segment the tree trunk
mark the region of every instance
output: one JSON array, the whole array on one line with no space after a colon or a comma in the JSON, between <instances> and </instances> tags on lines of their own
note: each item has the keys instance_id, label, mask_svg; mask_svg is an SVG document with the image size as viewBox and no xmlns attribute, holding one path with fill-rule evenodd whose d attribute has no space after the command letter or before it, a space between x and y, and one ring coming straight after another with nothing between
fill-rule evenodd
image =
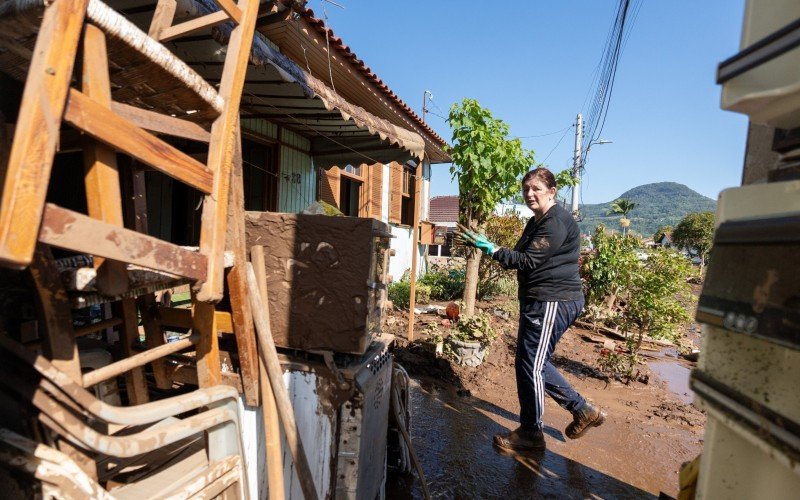
<instances>
[{"instance_id":1,"label":"tree trunk","mask_svg":"<svg viewBox=\"0 0 800 500\"><path fill-rule=\"evenodd\" d=\"M463 299L464 301L464 309L461 314L466 317L472 316L475 312L475 306L478 282L478 274L481 255L481 251L475 248L469 248L467 252L466 267L465 286Z\"/></svg>"}]
</instances>

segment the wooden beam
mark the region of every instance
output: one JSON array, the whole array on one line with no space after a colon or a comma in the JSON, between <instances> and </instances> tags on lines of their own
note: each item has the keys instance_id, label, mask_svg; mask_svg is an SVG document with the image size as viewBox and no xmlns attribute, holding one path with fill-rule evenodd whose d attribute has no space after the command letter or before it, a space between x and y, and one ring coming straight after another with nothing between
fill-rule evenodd
<instances>
[{"instance_id":1,"label":"wooden beam","mask_svg":"<svg viewBox=\"0 0 800 500\"><path fill-rule=\"evenodd\" d=\"M420 199L422 179L422 161L418 161L416 167L414 182L415 186L414 194L415 193L412 223L412 259L410 279L409 316L407 332L407 338L410 343L414 340L414 320L415 296L417 276L417 268L419 248L419 228L420 206Z\"/></svg>"},{"instance_id":2,"label":"wooden beam","mask_svg":"<svg viewBox=\"0 0 800 500\"><path fill-rule=\"evenodd\" d=\"M156 169L206 194L211 193L215 175L206 166L130 122L118 116L111 110L99 105L77 90L71 89L65 116L66 121L97 139L122 152L127 154Z\"/></svg>"},{"instance_id":3,"label":"wooden beam","mask_svg":"<svg viewBox=\"0 0 800 500\"><path fill-rule=\"evenodd\" d=\"M166 344L163 328L157 316L156 311L157 307L154 294L150 293L137 298L137 304L140 312L142 324L145 334L145 344L148 349L154 349ZM156 386L160 389L169 389L172 384L168 375L167 366L163 359L156 359L151 364Z\"/></svg>"},{"instance_id":4,"label":"wooden beam","mask_svg":"<svg viewBox=\"0 0 800 500\"><path fill-rule=\"evenodd\" d=\"M184 328L188 329L192 328L192 310L187 308L157 307L156 312L161 324L167 326L178 328ZM217 323L217 331L221 333L234 333L234 325L231 318L231 313L223 311L215 311L215 320Z\"/></svg>"},{"instance_id":5,"label":"wooden beam","mask_svg":"<svg viewBox=\"0 0 800 500\"><path fill-rule=\"evenodd\" d=\"M291 20L293 12L291 8L287 8L282 11L262 16L257 20L256 25L256 29L265 28L273 24L284 22Z\"/></svg>"},{"instance_id":6,"label":"wooden beam","mask_svg":"<svg viewBox=\"0 0 800 500\"><path fill-rule=\"evenodd\" d=\"M138 341L137 312L135 299L127 298L112 304L116 316L121 317L120 333L121 353L123 357L122 361L131 359L134 355L133 344ZM142 366L138 365L125 372L126 389L130 405L137 405L147 403L149 399L147 384ZM84 375L83 382L87 379Z\"/></svg>"},{"instance_id":7,"label":"wooden beam","mask_svg":"<svg viewBox=\"0 0 800 500\"><path fill-rule=\"evenodd\" d=\"M231 165L233 161L234 141L238 140L238 136L235 132L239 122L239 111L242 89L244 84L259 6L259 0L240 0L239 4L243 10L241 21L232 31L229 39L225 65L219 90L219 94L225 102L223 113L215 120L211 130L212 139L209 146L208 165L215 174L213 192L204 199L200 240L200 252L208 256L208 265L207 278L197 292L197 299L204 302L216 302L222 298L224 285L224 273L223 260L226 241Z\"/></svg>"},{"instance_id":8,"label":"wooden beam","mask_svg":"<svg viewBox=\"0 0 800 500\"><path fill-rule=\"evenodd\" d=\"M123 227L122 199L116 153L111 147L92 139L87 139L83 154L84 160L86 197L89 216L115 226ZM82 86L84 94L102 107L109 107L111 103L111 94L105 34L97 27L91 24L86 24L83 45L83 63ZM96 287L101 294L109 296L120 296L128 291L128 281L125 263L101 258L94 258L94 265L97 271L96 278Z\"/></svg>"},{"instance_id":9,"label":"wooden beam","mask_svg":"<svg viewBox=\"0 0 800 500\"><path fill-rule=\"evenodd\" d=\"M268 480L270 500L283 500L284 494L283 461L280 434L280 423L274 394L267 375L266 367L263 362L259 362L259 372L263 405L263 413ZM261 296L265 298L263 302L268 304L266 298L268 293L267 289L266 268L263 246L257 245L251 248L252 263ZM268 305L265 313L267 321L269 321Z\"/></svg>"},{"instance_id":10,"label":"wooden beam","mask_svg":"<svg viewBox=\"0 0 800 500\"><path fill-rule=\"evenodd\" d=\"M199 281L205 278L207 263L206 257L197 253L143 234L127 229L116 227L52 204L46 204L39 239L43 242L57 247L117 260L130 263Z\"/></svg>"},{"instance_id":11,"label":"wooden beam","mask_svg":"<svg viewBox=\"0 0 800 500\"><path fill-rule=\"evenodd\" d=\"M227 277L228 293L231 311L229 317L232 321L232 325L236 340L245 401L247 405L255 407L260 405L259 376L259 362L253 321L246 286L246 269L247 257L245 228L242 157L241 139L238 135L241 127L237 127L237 137L234 153L231 178L231 192L228 213L228 225L226 249L233 252L234 260L233 268L229 270ZM218 318L219 329L223 329Z\"/></svg>"},{"instance_id":12,"label":"wooden beam","mask_svg":"<svg viewBox=\"0 0 800 500\"><path fill-rule=\"evenodd\" d=\"M200 142L208 143L210 139L210 133L199 124L186 120L125 104L124 103L112 102L111 109L119 116L129 121L133 124L145 130Z\"/></svg>"},{"instance_id":13,"label":"wooden beam","mask_svg":"<svg viewBox=\"0 0 800 500\"><path fill-rule=\"evenodd\" d=\"M230 0L214 0L217 5L221 8L221 10L228 14L228 15L234 22L238 24L241 22L242 12L237 6L237 5Z\"/></svg>"},{"instance_id":14,"label":"wooden beam","mask_svg":"<svg viewBox=\"0 0 800 500\"><path fill-rule=\"evenodd\" d=\"M10 153L0 205L0 262L12 266L23 267L30 263L35 249L53 161L59 137L59 130L80 36L82 32L88 0L54 1L45 10L35 45L20 106L14 139Z\"/></svg>"},{"instance_id":15,"label":"wooden beam","mask_svg":"<svg viewBox=\"0 0 800 500\"><path fill-rule=\"evenodd\" d=\"M155 40L159 40L162 31L172 25L177 6L176 0L158 0L158 2L148 31L148 35Z\"/></svg>"},{"instance_id":16,"label":"wooden beam","mask_svg":"<svg viewBox=\"0 0 800 500\"><path fill-rule=\"evenodd\" d=\"M207 29L218 24L229 21L229 15L223 11L218 11L213 13L162 29L159 34L158 41L165 42L186 35Z\"/></svg>"}]
</instances>

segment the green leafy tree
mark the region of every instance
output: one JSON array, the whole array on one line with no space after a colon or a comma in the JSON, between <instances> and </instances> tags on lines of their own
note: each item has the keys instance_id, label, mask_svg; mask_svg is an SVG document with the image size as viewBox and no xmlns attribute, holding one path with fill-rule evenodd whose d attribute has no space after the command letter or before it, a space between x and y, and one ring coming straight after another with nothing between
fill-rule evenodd
<instances>
[{"instance_id":1,"label":"green leafy tree","mask_svg":"<svg viewBox=\"0 0 800 500\"><path fill-rule=\"evenodd\" d=\"M468 227L482 231L486 222L492 214L497 203L512 196L519 188L519 179L534 163L534 153L523 148L520 140L509 138L509 126L503 121L494 117L488 109L481 107L477 100L466 98L460 103L454 104L450 109L448 123L453 131L449 153L453 160L450 172L459 183L459 201L461 222ZM474 312L481 252L471 247L467 252L466 276L464 298L464 314L471 316Z\"/></svg>"},{"instance_id":2,"label":"green leafy tree","mask_svg":"<svg viewBox=\"0 0 800 500\"><path fill-rule=\"evenodd\" d=\"M611 203L610 209L610 214L616 214L621 215L620 224L623 230L623 235L625 234L630 224L630 220L626 217L638 204L626 198L620 198Z\"/></svg>"},{"instance_id":3,"label":"green leafy tree","mask_svg":"<svg viewBox=\"0 0 800 500\"><path fill-rule=\"evenodd\" d=\"M700 268L702 274L706 258L711 249L713 241L714 225L714 212L701 212L691 213L685 216L677 225L672 234L673 243L679 247L689 249L695 252L700 259Z\"/></svg>"}]
</instances>

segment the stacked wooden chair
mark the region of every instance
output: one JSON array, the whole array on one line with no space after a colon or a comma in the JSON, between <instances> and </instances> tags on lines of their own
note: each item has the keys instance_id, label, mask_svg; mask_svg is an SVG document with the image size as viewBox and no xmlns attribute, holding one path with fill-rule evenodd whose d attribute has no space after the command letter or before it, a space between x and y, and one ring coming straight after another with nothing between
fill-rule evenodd
<instances>
[{"instance_id":1,"label":"stacked wooden chair","mask_svg":"<svg viewBox=\"0 0 800 500\"><path fill-rule=\"evenodd\" d=\"M220 323L226 321L235 335L246 402L258 404L258 363L244 274L243 204L241 190L241 159L238 111L260 0L197 0L213 6L207 14L173 25L177 0L159 0L148 34L100 0L0 0L0 70L25 84L9 150L0 157L0 178L4 178L0 201L0 266L28 270L37 293L41 355L32 359L3 339L4 356L14 352L18 365L28 363L38 377L34 383L6 371L2 390L21 398L28 397L57 448L32 445L26 438L4 430L0 455L31 464L42 463L65 474L75 463L98 488L113 477L100 469L109 463L116 472L128 469L130 456L163 452L191 456L192 445L202 448L206 463L191 469L210 486L219 473L240 484L242 467L237 439L236 390L217 387L223 382L218 341ZM131 170L129 200L122 195L117 152L134 159L134 163L162 173L200 192L203 198L199 247L188 248L147 235L144 176L142 168ZM77 129L82 136L87 214L46 202L52 166L65 128ZM98 301L112 304L113 315L79 332L73 326L74 295L52 255L52 247L87 256L93 275L93 292ZM161 42L186 36L222 23L231 23L219 86L209 84ZM196 406L184 407L184 398L151 403L145 366L160 389L172 388L168 357L187 350L193 357L199 391L185 396ZM192 334L174 343L165 341L161 314L152 292L184 284L192 286L192 308L177 315ZM94 372L82 373L76 337L111 327L119 331L121 358ZM129 408L110 408L84 389L124 374ZM171 145L162 134L208 144L205 163ZM148 349L136 351L141 321ZM214 305L225 296L231 312L222 314ZM125 227L123 212L134 213L135 224ZM197 414L175 421L178 414L191 410ZM121 485L114 495L122 497L128 485ZM143 282L134 276L149 276Z\"/></svg>"}]
</instances>

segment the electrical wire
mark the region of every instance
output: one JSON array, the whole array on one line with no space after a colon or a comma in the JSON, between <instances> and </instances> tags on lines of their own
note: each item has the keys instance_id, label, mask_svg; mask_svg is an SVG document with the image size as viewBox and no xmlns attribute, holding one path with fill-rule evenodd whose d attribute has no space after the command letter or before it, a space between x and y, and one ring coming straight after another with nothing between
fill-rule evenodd
<instances>
[{"instance_id":1,"label":"electrical wire","mask_svg":"<svg viewBox=\"0 0 800 500\"><path fill-rule=\"evenodd\" d=\"M514 139L535 138L543 137L557 134L569 129L573 127L570 125L565 128L553 132L542 134L535 135L519 136L513 137Z\"/></svg>"},{"instance_id":2,"label":"electrical wire","mask_svg":"<svg viewBox=\"0 0 800 500\"><path fill-rule=\"evenodd\" d=\"M565 128L564 132L561 137L556 144L550 151L543 161L540 163L544 164L545 163L560 144L563 140L567 133L572 127L572 126Z\"/></svg>"}]
</instances>

